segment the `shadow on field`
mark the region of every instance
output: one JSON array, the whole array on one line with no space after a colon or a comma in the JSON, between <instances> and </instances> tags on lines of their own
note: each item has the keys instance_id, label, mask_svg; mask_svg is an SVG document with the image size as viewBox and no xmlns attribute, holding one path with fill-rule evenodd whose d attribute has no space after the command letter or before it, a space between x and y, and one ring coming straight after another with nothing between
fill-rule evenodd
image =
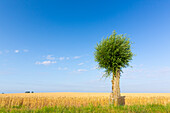
<instances>
[{"instance_id":1,"label":"shadow on field","mask_svg":"<svg viewBox=\"0 0 170 113\"><path fill-rule=\"evenodd\" d=\"M121 96L118 101L119 101L120 106L121 105L125 105L125 96Z\"/></svg>"}]
</instances>

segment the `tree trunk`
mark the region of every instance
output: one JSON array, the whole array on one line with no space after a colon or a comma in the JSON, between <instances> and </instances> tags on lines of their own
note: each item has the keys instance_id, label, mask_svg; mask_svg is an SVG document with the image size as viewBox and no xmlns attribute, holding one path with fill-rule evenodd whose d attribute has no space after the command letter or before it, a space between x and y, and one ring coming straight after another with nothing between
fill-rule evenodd
<instances>
[{"instance_id":1,"label":"tree trunk","mask_svg":"<svg viewBox=\"0 0 170 113\"><path fill-rule=\"evenodd\" d=\"M121 97L120 92L120 71L118 71L118 97L120 98Z\"/></svg>"},{"instance_id":2,"label":"tree trunk","mask_svg":"<svg viewBox=\"0 0 170 113\"><path fill-rule=\"evenodd\" d=\"M114 91L114 80L115 76L113 72L113 77L111 81L112 83L112 91L111 98L113 104Z\"/></svg>"},{"instance_id":3,"label":"tree trunk","mask_svg":"<svg viewBox=\"0 0 170 113\"><path fill-rule=\"evenodd\" d=\"M114 106L118 106L119 104L120 90L119 82L120 78L120 71L118 71L117 70L116 75L114 79Z\"/></svg>"},{"instance_id":4,"label":"tree trunk","mask_svg":"<svg viewBox=\"0 0 170 113\"><path fill-rule=\"evenodd\" d=\"M112 94L114 91L114 79L115 77L113 72L113 77L111 83L112 81Z\"/></svg>"},{"instance_id":5,"label":"tree trunk","mask_svg":"<svg viewBox=\"0 0 170 113\"><path fill-rule=\"evenodd\" d=\"M114 79L114 106L117 106L118 104L118 96L117 93L118 95L117 90L117 86L118 88L117 83L117 73L116 71L116 75Z\"/></svg>"}]
</instances>

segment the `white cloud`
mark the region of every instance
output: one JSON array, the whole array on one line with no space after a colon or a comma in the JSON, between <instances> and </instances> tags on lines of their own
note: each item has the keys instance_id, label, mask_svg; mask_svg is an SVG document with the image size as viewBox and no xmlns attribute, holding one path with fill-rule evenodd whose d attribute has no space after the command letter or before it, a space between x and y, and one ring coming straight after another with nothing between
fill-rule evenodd
<instances>
[{"instance_id":1,"label":"white cloud","mask_svg":"<svg viewBox=\"0 0 170 113\"><path fill-rule=\"evenodd\" d=\"M59 67L58 66L58 70L64 70L64 71L69 69L66 67L63 68Z\"/></svg>"},{"instance_id":2,"label":"white cloud","mask_svg":"<svg viewBox=\"0 0 170 113\"><path fill-rule=\"evenodd\" d=\"M80 63L77 65L83 65L85 63Z\"/></svg>"},{"instance_id":3,"label":"white cloud","mask_svg":"<svg viewBox=\"0 0 170 113\"><path fill-rule=\"evenodd\" d=\"M47 55L46 59L49 60L55 60L55 56L54 58L53 55Z\"/></svg>"},{"instance_id":4,"label":"white cloud","mask_svg":"<svg viewBox=\"0 0 170 113\"><path fill-rule=\"evenodd\" d=\"M40 64L44 65L55 64L57 62L55 61L46 61L40 62L38 61L34 64L39 64L40 66Z\"/></svg>"},{"instance_id":5,"label":"white cloud","mask_svg":"<svg viewBox=\"0 0 170 113\"><path fill-rule=\"evenodd\" d=\"M66 60L69 60L71 58L67 57L66 56Z\"/></svg>"},{"instance_id":6,"label":"white cloud","mask_svg":"<svg viewBox=\"0 0 170 113\"><path fill-rule=\"evenodd\" d=\"M5 50L5 53L9 53L9 50Z\"/></svg>"},{"instance_id":7,"label":"white cloud","mask_svg":"<svg viewBox=\"0 0 170 113\"><path fill-rule=\"evenodd\" d=\"M19 50L16 50L13 52L18 53L19 53Z\"/></svg>"},{"instance_id":8,"label":"white cloud","mask_svg":"<svg viewBox=\"0 0 170 113\"><path fill-rule=\"evenodd\" d=\"M28 52L30 50L24 49L23 52Z\"/></svg>"},{"instance_id":9,"label":"white cloud","mask_svg":"<svg viewBox=\"0 0 170 113\"><path fill-rule=\"evenodd\" d=\"M78 59L82 56L75 56L72 58L77 59Z\"/></svg>"},{"instance_id":10,"label":"white cloud","mask_svg":"<svg viewBox=\"0 0 170 113\"><path fill-rule=\"evenodd\" d=\"M2 51L0 51L0 54L2 54Z\"/></svg>"},{"instance_id":11,"label":"white cloud","mask_svg":"<svg viewBox=\"0 0 170 113\"><path fill-rule=\"evenodd\" d=\"M37 61L36 60L35 64L41 64L41 62Z\"/></svg>"},{"instance_id":12,"label":"white cloud","mask_svg":"<svg viewBox=\"0 0 170 113\"><path fill-rule=\"evenodd\" d=\"M99 68L96 66L92 67L91 70L94 70Z\"/></svg>"},{"instance_id":13,"label":"white cloud","mask_svg":"<svg viewBox=\"0 0 170 113\"><path fill-rule=\"evenodd\" d=\"M89 70L83 69L78 69L77 72L85 72Z\"/></svg>"},{"instance_id":14,"label":"white cloud","mask_svg":"<svg viewBox=\"0 0 170 113\"><path fill-rule=\"evenodd\" d=\"M58 63L56 61L52 61L52 63Z\"/></svg>"},{"instance_id":15,"label":"white cloud","mask_svg":"<svg viewBox=\"0 0 170 113\"><path fill-rule=\"evenodd\" d=\"M59 57L59 60L64 60L66 58L62 57Z\"/></svg>"}]
</instances>

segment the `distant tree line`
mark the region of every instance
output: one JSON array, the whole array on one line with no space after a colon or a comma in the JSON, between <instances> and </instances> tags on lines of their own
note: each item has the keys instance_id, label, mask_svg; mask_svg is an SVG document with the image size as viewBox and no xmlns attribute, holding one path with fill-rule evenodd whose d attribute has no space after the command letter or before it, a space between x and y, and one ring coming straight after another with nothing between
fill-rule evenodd
<instances>
[{"instance_id":1,"label":"distant tree line","mask_svg":"<svg viewBox=\"0 0 170 113\"><path fill-rule=\"evenodd\" d=\"M25 91L25 93L34 93L34 91Z\"/></svg>"}]
</instances>

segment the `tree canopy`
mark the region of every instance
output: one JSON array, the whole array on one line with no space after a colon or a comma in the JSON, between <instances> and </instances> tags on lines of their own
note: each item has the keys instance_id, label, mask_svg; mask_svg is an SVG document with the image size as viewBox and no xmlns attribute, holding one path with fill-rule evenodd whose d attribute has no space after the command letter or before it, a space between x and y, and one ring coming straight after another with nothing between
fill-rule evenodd
<instances>
[{"instance_id":1,"label":"tree canopy","mask_svg":"<svg viewBox=\"0 0 170 113\"><path fill-rule=\"evenodd\" d=\"M96 49L94 53L95 57L95 61L98 62L99 68L104 68L106 73L103 75L106 77L110 76L111 73L117 74L116 73L118 70L122 72L122 68L129 66L129 63L132 59L133 53L131 51L131 46L132 42L130 42L130 39L125 35L122 34L118 35L115 31L109 36L107 36L107 38L102 40L95 48Z\"/></svg>"}]
</instances>

